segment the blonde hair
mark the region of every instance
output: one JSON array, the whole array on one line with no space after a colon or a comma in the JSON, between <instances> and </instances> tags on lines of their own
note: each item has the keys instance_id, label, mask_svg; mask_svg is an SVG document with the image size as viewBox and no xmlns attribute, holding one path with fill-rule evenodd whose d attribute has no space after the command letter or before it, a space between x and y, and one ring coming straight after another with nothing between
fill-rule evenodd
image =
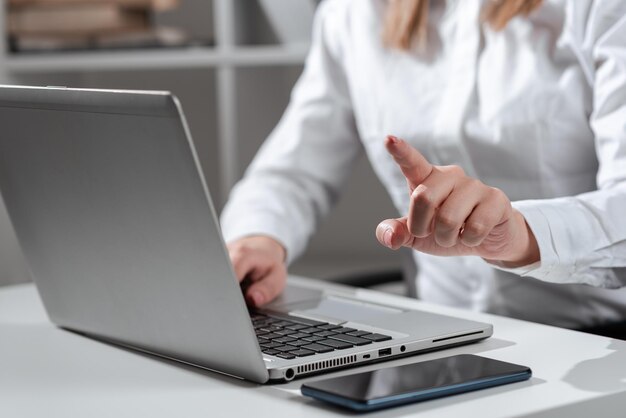
<instances>
[{"instance_id":1,"label":"blonde hair","mask_svg":"<svg viewBox=\"0 0 626 418\"><path fill-rule=\"evenodd\" d=\"M427 40L429 5L430 0L390 0L388 8L383 33L384 42L391 47L406 50L412 46L415 40L420 47L424 47ZM489 0L482 13L482 20L498 31L504 29L511 19L519 15L526 16L541 6L543 0Z\"/></svg>"}]
</instances>

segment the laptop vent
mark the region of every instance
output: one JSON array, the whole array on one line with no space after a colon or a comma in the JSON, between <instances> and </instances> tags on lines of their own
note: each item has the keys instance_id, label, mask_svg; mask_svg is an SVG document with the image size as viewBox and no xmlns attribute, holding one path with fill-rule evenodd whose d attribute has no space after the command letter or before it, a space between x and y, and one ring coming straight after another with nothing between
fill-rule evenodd
<instances>
[{"instance_id":1,"label":"laptop vent","mask_svg":"<svg viewBox=\"0 0 626 418\"><path fill-rule=\"evenodd\" d=\"M313 363L297 367L297 374L313 372L320 370L347 365L353 363L357 362L357 356L355 355L345 357Z\"/></svg>"}]
</instances>

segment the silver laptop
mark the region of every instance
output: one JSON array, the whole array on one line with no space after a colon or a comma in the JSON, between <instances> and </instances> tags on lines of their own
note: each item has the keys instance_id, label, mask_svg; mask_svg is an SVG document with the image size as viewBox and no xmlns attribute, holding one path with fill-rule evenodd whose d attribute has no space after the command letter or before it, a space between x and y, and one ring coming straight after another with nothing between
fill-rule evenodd
<instances>
[{"instance_id":1,"label":"silver laptop","mask_svg":"<svg viewBox=\"0 0 626 418\"><path fill-rule=\"evenodd\" d=\"M0 189L20 243L50 319L59 326L128 347L260 383L296 377L481 340L492 335L492 325L362 301L355 292L331 287L321 292L295 279L281 297L262 311L249 313L230 264L211 199L180 105L169 92L112 91L0 86Z\"/></svg>"}]
</instances>

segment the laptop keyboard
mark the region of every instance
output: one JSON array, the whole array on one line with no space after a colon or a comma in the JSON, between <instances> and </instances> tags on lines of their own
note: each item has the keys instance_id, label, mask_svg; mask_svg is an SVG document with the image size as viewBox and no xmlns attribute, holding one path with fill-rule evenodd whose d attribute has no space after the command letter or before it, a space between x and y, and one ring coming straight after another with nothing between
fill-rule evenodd
<instances>
[{"instance_id":1,"label":"laptop keyboard","mask_svg":"<svg viewBox=\"0 0 626 418\"><path fill-rule=\"evenodd\" d=\"M355 329L280 313L263 313L255 312L250 314L259 344L263 353L285 359L292 359L351 348L355 346L362 346L377 342L392 340L391 336L359 330Z\"/></svg>"}]
</instances>

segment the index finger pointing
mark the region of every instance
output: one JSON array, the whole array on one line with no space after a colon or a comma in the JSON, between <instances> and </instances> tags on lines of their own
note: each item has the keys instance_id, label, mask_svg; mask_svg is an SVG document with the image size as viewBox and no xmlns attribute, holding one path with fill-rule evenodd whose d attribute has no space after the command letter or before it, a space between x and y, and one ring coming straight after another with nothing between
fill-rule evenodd
<instances>
[{"instance_id":1,"label":"index finger pointing","mask_svg":"<svg viewBox=\"0 0 626 418\"><path fill-rule=\"evenodd\" d=\"M385 141L385 146L387 150L398 164L409 183L410 188L413 189L420 184L431 174L433 167L419 152L404 141L394 136L388 135Z\"/></svg>"}]
</instances>

